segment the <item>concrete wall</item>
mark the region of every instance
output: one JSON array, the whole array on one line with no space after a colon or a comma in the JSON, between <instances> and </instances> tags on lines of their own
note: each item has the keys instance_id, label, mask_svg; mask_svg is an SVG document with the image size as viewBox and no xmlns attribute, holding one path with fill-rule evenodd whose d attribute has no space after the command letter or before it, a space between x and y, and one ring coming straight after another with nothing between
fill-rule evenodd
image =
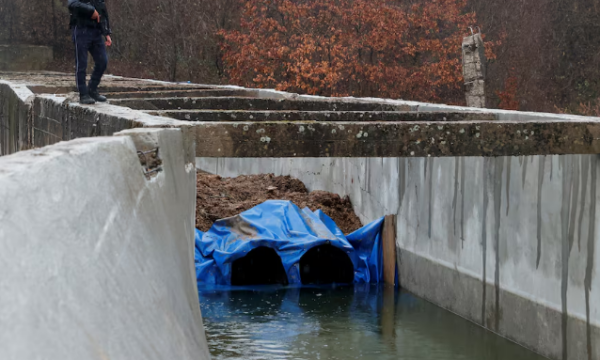
<instances>
[{"instance_id":1,"label":"concrete wall","mask_svg":"<svg viewBox=\"0 0 600 360\"><path fill-rule=\"evenodd\" d=\"M264 173L296 176L312 190L324 190L350 196L357 214L365 223L387 214L398 214L397 227L401 285L416 294L553 359L600 359L600 274L597 266L600 262L600 236L596 226L600 221L596 206L599 199L598 155L554 155L556 156L431 158L326 158L266 159L196 158L197 168L224 176Z\"/></svg>"},{"instance_id":2,"label":"concrete wall","mask_svg":"<svg viewBox=\"0 0 600 360\"><path fill-rule=\"evenodd\" d=\"M30 71L45 70L49 63L53 61L53 51L52 47L42 46L20 45L0 45L0 70L7 71Z\"/></svg>"},{"instance_id":3,"label":"concrete wall","mask_svg":"<svg viewBox=\"0 0 600 360\"><path fill-rule=\"evenodd\" d=\"M36 148L60 142L83 137L108 136L125 129L129 129L139 126L132 118L124 115L125 109L103 104L87 107L72 102L63 98L48 95L36 97L33 102L32 115L32 143Z\"/></svg>"},{"instance_id":4,"label":"concrete wall","mask_svg":"<svg viewBox=\"0 0 600 360\"><path fill-rule=\"evenodd\" d=\"M53 95L35 95L26 85L0 80L0 156L14 153L23 150L51 145L61 141L65 141L85 137L109 136L123 130L142 127L164 127L185 125L180 121L149 115L138 111L108 104L97 104L92 107L80 105L69 97Z\"/></svg>"},{"instance_id":5,"label":"concrete wall","mask_svg":"<svg viewBox=\"0 0 600 360\"><path fill-rule=\"evenodd\" d=\"M0 325L0 358L9 360L26 359L209 359L198 300L193 262L195 191L194 147L180 129L135 129L110 137L80 139L39 149L21 152L0 158ZM158 147L163 171L149 178L144 175L136 150L149 150Z\"/></svg>"},{"instance_id":6,"label":"concrete wall","mask_svg":"<svg viewBox=\"0 0 600 360\"><path fill-rule=\"evenodd\" d=\"M0 156L13 153L27 148L30 136L31 109L31 105L33 101L33 94L25 85L10 84L6 82L0 81Z\"/></svg>"}]
</instances>

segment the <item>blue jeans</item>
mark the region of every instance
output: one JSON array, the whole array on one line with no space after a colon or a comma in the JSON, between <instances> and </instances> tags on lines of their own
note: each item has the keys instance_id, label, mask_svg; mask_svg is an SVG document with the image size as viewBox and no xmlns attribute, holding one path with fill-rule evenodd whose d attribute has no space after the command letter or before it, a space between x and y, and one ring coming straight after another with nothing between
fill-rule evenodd
<instances>
[{"instance_id":1,"label":"blue jeans","mask_svg":"<svg viewBox=\"0 0 600 360\"><path fill-rule=\"evenodd\" d=\"M105 42L100 28L82 27L77 26L72 29L72 35L76 53L76 81L78 90L81 96L88 95L90 91L96 92L101 79L107 67L108 59L106 51ZM91 54L95 64L89 85L86 85L86 73L88 57L88 52Z\"/></svg>"}]
</instances>

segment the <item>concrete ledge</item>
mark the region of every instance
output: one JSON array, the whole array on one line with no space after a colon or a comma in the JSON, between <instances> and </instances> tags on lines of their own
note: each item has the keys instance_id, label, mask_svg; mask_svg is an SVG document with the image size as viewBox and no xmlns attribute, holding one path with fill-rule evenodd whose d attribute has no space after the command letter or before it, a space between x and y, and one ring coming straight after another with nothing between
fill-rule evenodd
<instances>
[{"instance_id":1,"label":"concrete ledge","mask_svg":"<svg viewBox=\"0 0 600 360\"><path fill-rule=\"evenodd\" d=\"M187 98L210 97L220 97L243 96L248 96L252 95L248 91L242 90L218 89L170 90L162 89L158 89L154 90L130 91L106 92L105 95L110 99L127 99L144 97L142 98Z\"/></svg>"},{"instance_id":2,"label":"concrete ledge","mask_svg":"<svg viewBox=\"0 0 600 360\"><path fill-rule=\"evenodd\" d=\"M333 99L326 101L299 100L237 97L207 97L205 98L167 98L145 99L140 98L136 99L120 99L112 101L113 104L127 107L139 110L167 110L192 109L235 110L292 110L315 111L408 111L408 107L400 105L347 102L337 101Z\"/></svg>"},{"instance_id":3,"label":"concrete ledge","mask_svg":"<svg viewBox=\"0 0 600 360\"><path fill-rule=\"evenodd\" d=\"M443 123L421 122L340 122L282 121L278 122L193 122L196 135L198 157L380 157L509 156L553 154L600 154L600 121L576 122L542 121L515 122L501 121L459 121Z\"/></svg>"},{"instance_id":4,"label":"concrete ledge","mask_svg":"<svg viewBox=\"0 0 600 360\"><path fill-rule=\"evenodd\" d=\"M444 122L475 120L496 120L495 116L491 113L453 112L422 112L390 111L386 112L380 111L288 111L284 110L274 111L230 110L167 110L163 111L145 111L151 115L164 116L184 121L219 121L230 122L241 121L252 122L275 121L356 121L360 122L371 121L409 121Z\"/></svg>"},{"instance_id":5,"label":"concrete ledge","mask_svg":"<svg viewBox=\"0 0 600 360\"><path fill-rule=\"evenodd\" d=\"M212 87L204 86L179 86L176 84L172 84L165 86L154 84L148 81L117 81L113 80L107 84L105 80L100 88L104 93L115 94L137 94L137 96L145 96L143 92L162 92L175 93L179 92L208 90ZM29 89L36 94L52 94L65 96L78 91L74 83L74 74L71 79L58 81L56 83L51 82L52 85L28 85ZM112 78L108 75L102 79ZM236 90L224 90L227 91L238 91Z\"/></svg>"}]
</instances>

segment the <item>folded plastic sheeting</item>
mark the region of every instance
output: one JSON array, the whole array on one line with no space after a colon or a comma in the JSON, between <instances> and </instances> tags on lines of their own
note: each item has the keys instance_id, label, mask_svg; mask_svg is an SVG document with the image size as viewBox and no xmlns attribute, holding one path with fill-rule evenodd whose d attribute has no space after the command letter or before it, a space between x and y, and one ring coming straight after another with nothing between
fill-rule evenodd
<instances>
[{"instance_id":1,"label":"folded plastic sheeting","mask_svg":"<svg viewBox=\"0 0 600 360\"><path fill-rule=\"evenodd\" d=\"M199 285L231 285L233 262L244 257L252 250L261 247L273 249L281 259L289 285L301 284L300 265L301 258L312 248L322 245L331 245L347 254L354 268L354 283L379 283L382 279L381 233L383 218L369 224L349 235L345 236L332 219L319 210L313 212L307 208L301 210L290 201L270 200L233 217L216 221L209 231L205 233L196 230L195 253L196 274Z\"/></svg>"}]
</instances>

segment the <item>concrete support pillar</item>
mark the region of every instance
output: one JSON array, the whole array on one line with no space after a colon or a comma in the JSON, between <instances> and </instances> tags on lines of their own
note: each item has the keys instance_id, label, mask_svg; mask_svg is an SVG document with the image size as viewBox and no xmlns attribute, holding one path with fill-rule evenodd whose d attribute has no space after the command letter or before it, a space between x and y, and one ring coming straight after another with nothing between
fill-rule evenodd
<instances>
[{"instance_id":1,"label":"concrete support pillar","mask_svg":"<svg viewBox=\"0 0 600 360\"><path fill-rule=\"evenodd\" d=\"M472 107L484 108L486 106L485 93L485 67L486 63L484 43L480 33L465 37L462 44L463 62L463 75L465 83L465 93L467 106Z\"/></svg>"}]
</instances>

